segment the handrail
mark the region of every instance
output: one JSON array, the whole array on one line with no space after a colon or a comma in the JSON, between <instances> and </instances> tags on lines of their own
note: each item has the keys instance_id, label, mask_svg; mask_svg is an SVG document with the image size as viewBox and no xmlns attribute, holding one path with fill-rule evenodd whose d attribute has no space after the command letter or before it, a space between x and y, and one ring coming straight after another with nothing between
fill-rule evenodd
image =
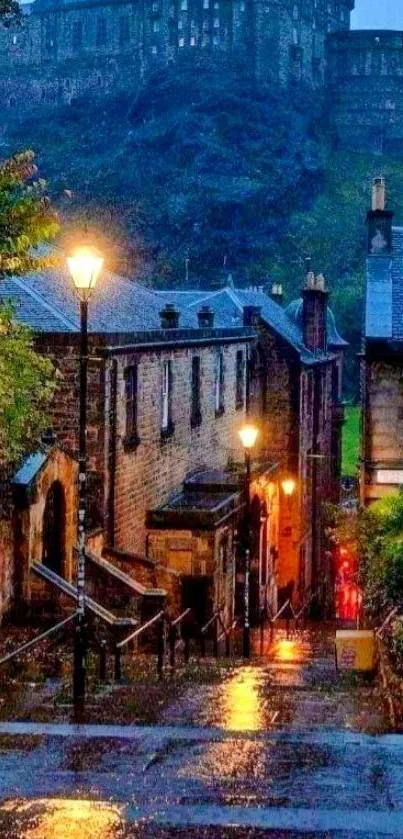
<instances>
[{"instance_id":1,"label":"handrail","mask_svg":"<svg viewBox=\"0 0 403 839\"><path fill-rule=\"evenodd\" d=\"M280 616L285 610L289 605L292 608L291 600L289 598L283 605L273 618L270 619L270 622L273 624L277 621Z\"/></svg>"},{"instance_id":2,"label":"handrail","mask_svg":"<svg viewBox=\"0 0 403 839\"><path fill-rule=\"evenodd\" d=\"M188 608L186 610L173 621L170 624L170 628L173 628L180 624L187 615L191 613L192 609Z\"/></svg>"},{"instance_id":3,"label":"handrail","mask_svg":"<svg viewBox=\"0 0 403 839\"><path fill-rule=\"evenodd\" d=\"M116 649L121 649L137 637L138 637L146 630L159 621L163 619L164 615L164 611L162 610L158 613L146 623L142 625L136 630L116 645Z\"/></svg>"},{"instance_id":4,"label":"handrail","mask_svg":"<svg viewBox=\"0 0 403 839\"><path fill-rule=\"evenodd\" d=\"M221 634L218 638L217 641L221 641L224 637L228 638L238 624L238 620L234 620L232 624L228 627L223 626L223 630Z\"/></svg>"},{"instance_id":5,"label":"handrail","mask_svg":"<svg viewBox=\"0 0 403 839\"><path fill-rule=\"evenodd\" d=\"M40 635L35 637L1 659L0 660L0 666L16 657L38 643L46 638L66 625L74 619L75 619L78 613L76 612L70 616L44 632Z\"/></svg>"},{"instance_id":6,"label":"handrail","mask_svg":"<svg viewBox=\"0 0 403 839\"><path fill-rule=\"evenodd\" d=\"M209 621L201 628L201 634L205 634L205 633L210 626L216 621L223 611L224 610L224 606L222 605L213 615Z\"/></svg>"}]
</instances>

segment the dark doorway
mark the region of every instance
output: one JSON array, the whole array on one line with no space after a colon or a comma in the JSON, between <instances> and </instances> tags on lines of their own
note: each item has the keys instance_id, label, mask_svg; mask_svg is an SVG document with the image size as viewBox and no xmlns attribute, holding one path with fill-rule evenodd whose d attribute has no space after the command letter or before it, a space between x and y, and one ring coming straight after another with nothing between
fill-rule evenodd
<instances>
[{"instance_id":1,"label":"dark doorway","mask_svg":"<svg viewBox=\"0 0 403 839\"><path fill-rule=\"evenodd\" d=\"M42 560L43 564L60 576L64 576L65 548L65 500L63 487L59 481L55 481L51 486L48 492L43 519L43 549Z\"/></svg>"},{"instance_id":2,"label":"dark doorway","mask_svg":"<svg viewBox=\"0 0 403 839\"><path fill-rule=\"evenodd\" d=\"M184 610L188 608L192 609L194 619L200 627L204 626L211 616L212 606L210 596L210 591L212 584L211 578L203 576L184 576L182 582L182 609Z\"/></svg>"}]
</instances>

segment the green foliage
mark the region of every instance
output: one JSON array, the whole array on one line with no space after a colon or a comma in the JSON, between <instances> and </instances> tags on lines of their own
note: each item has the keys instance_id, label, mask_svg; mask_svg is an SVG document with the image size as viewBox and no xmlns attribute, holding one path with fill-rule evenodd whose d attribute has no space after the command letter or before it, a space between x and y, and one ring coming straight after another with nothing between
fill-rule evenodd
<instances>
[{"instance_id":1,"label":"green foliage","mask_svg":"<svg viewBox=\"0 0 403 839\"><path fill-rule=\"evenodd\" d=\"M368 612L375 618L382 618L387 610L397 605L403 605L403 492L396 496L390 496L374 504L360 514L359 523L359 538L361 565L360 572L366 595L366 603Z\"/></svg>"},{"instance_id":2,"label":"green foliage","mask_svg":"<svg viewBox=\"0 0 403 839\"><path fill-rule=\"evenodd\" d=\"M37 169L32 151L25 151L0 164L0 276L9 273L22 273L38 266L41 262L40 257L34 249L54 237L58 229L58 222L50 206L50 202L46 192L46 182L42 179L36 179Z\"/></svg>"},{"instance_id":3,"label":"green foliage","mask_svg":"<svg viewBox=\"0 0 403 839\"><path fill-rule=\"evenodd\" d=\"M33 344L33 337L30 330L16 321L12 308L6 303L0 301L0 473L4 475L7 469L18 461L20 457L36 448L39 436L47 424L46 411L53 388L53 369L51 363L36 353ZM1 275L23 272L42 265L47 258L38 254L37 247L55 235L58 225L46 194L46 182L37 179L33 153L29 151L18 155L0 164L0 296L1 292Z\"/></svg>"},{"instance_id":4,"label":"green foliage","mask_svg":"<svg viewBox=\"0 0 403 839\"><path fill-rule=\"evenodd\" d=\"M346 420L343 428L342 449L342 474L346 476L355 477L357 476L358 463L360 447L360 424L361 408L354 406L346 406L345 413Z\"/></svg>"},{"instance_id":5,"label":"green foliage","mask_svg":"<svg viewBox=\"0 0 403 839\"><path fill-rule=\"evenodd\" d=\"M54 380L52 363L35 351L33 344L33 336L28 328L18 323L13 316L13 311L9 305L3 305L0 309L0 475L9 464L16 463L23 454L28 454L36 447L39 436L45 430L47 423L46 413L53 390Z\"/></svg>"}]
</instances>

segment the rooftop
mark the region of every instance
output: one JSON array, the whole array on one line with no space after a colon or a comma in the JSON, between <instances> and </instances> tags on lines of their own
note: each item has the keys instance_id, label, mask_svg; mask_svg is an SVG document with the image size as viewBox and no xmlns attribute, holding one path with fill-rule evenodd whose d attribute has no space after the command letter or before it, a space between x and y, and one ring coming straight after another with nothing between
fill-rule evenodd
<instances>
[{"instance_id":1,"label":"rooftop","mask_svg":"<svg viewBox=\"0 0 403 839\"><path fill-rule=\"evenodd\" d=\"M367 264L367 279L365 325L365 334L368 339L403 341L403 227L393 227L392 234L392 254L368 257Z\"/></svg>"}]
</instances>

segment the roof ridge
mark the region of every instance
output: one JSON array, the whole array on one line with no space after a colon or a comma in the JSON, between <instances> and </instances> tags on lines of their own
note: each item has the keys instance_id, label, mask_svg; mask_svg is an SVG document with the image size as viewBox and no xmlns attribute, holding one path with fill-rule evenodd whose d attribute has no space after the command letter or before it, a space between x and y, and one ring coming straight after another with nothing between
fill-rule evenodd
<instances>
[{"instance_id":1,"label":"roof ridge","mask_svg":"<svg viewBox=\"0 0 403 839\"><path fill-rule=\"evenodd\" d=\"M78 324L68 318L55 306L47 300L38 292L31 288L25 281L18 277L10 277L10 280L14 283L50 312L65 326L67 326L75 331L78 331Z\"/></svg>"},{"instance_id":2,"label":"roof ridge","mask_svg":"<svg viewBox=\"0 0 403 839\"><path fill-rule=\"evenodd\" d=\"M220 295L227 290L224 287L223 289L219 289L215 291L213 291L195 301L193 301L189 304L188 308L191 308L192 306L199 305L205 301L216 297Z\"/></svg>"}]
</instances>

